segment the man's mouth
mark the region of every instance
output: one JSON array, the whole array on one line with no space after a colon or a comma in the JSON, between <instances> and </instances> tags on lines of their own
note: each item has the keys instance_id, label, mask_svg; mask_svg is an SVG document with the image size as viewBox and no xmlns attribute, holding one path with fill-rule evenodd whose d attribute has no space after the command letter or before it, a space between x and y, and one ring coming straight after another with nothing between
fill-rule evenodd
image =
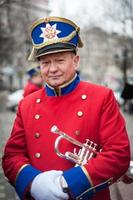
<instances>
[{"instance_id":1,"label":"man's mouth","mask_svg":"<svg viewBox=\"0 0 133 200\"><path fill-rule=\"evenodd\" d=\"M51 76L48 78L54 79L58 79L62 76L61 75L57 75L55 76Z\"/></svg>"}]
</instances>

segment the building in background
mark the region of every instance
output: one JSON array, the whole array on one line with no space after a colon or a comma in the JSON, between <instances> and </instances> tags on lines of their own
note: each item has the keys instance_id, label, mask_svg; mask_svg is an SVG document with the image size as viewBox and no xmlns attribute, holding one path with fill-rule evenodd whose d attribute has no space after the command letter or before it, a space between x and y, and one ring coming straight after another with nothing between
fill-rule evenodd
<instances>
[{"instance_id":1,"label":"building in background","mask_svg":"<svg viewBox=\"0 0 133 200\"><path fill-rule=\"evenodd\" d=\"M130 52L131 52L132 46L132 42L133 42L129 37L125 38L125 37L110 33L110 34L104 31L100 28L95 27L91 29L86 29L82 30L81 35L82 39L84 43L84 46L79 52L81 56L80 67L80 71L82 75L83 78L93 82L103 84L104 79L106 79L106 74L108 74L108 70L110 70L111 66L118 68L118 70L116 70L121 72L118 74L119 78L123 78L123 52L125 48ZM128 58L128 62L126 67L130 69L132 67L133 67L130 56L129 52ZM114 76L116 77L118 75L115 72Z\"/></svg>"},{"instance_id":2,"label":"building in background","mask_svg":"<svg viewBox=\"0 0 133 200\"><path fill-rule=\"evenodd\" d=\"M24 76L25 72L29 67L30 63L27 61L28 53L29 53L31 44L30 43L29 29L32 23L37 19L41 17L48 16L50 12L49 7L49 0L22 0L24 1L18 0L3 0L3 5L1 2L0 7L0 46L1 44L0 53L0 72L4 71L6 78L4 76L2 80L5 81L6 87L8 89L11 85L12 87L10 89L20 88L23 87L24 81ZM6 72L5 74L6 68L8 72L9 71L9 66L11 67L13 72L12 75L10 72L9 77Z\"/></svg>"},{"instance_id":3,"label":"building in background","mask_svg":"<svg viewBox=\"0 0 133 200\"><path fill-rule=\"evenodd\" d=\"M6 69L9 71L9 65L12 69L12 73L6 73L3 79L6 83L6 88L11 87L10 89L22 88L26 80L25 79L25 73L30 66L30 64L27 60L28 55L31 48L31 43L29 33L29 29L33 21L39 18L43 18L45 16L49 16L50 14L49 4L50 0L12 0L3 0L4 4L2 6L0 3L0 46L1 44L0 53L0 73L5 73ZM81 28L81 36L84 42L84 47L78 52L81 56L80 67L80 73L83 79L91 81L102 84L108 70L112 66L116 66L123 72L123 52L126 47L130 53L132 43L130 38L117 35L118 34L110 34L101 29L96 27L91 28L87 27ZM128 63L126 67L130 67L131 63ZM2 76L0 81L2 82Z\"/></svg>"}]
</instances>

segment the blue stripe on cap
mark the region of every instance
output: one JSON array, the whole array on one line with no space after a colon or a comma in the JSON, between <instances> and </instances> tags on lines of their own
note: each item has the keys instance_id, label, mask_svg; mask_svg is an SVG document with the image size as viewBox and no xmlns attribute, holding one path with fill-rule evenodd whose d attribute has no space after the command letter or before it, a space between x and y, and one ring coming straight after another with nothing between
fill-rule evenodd
<instances>
[{"instance_id":1,"label":"blue stripe on cap","mask_svg":"<svg viewBox=\"0 0 133 200\"><path fill-rule=\"evenodd\" d=\"M36 25L32 31L31 36L33 41L35 45L39 45L45 43L44 40L45 39L39 36L43 33L42 32L41 28L46 28L46 25L49 24L52 26L56 24L56 30L58 30L61 32L57 34L58 39L59 38L63 38L69 36L69 34L71 34L75 29L76 28L71 25L70 24L58 21L59 22L55 21L53 21L46 23L44 22L40 24L37 25L37 27ZM77 36L75 36L73 41L73 38L70 42L74 44L76 46L77 46L78 38L78 34L75 35Z\"/></svg>"},{"instance_id":2,"label":"blue stripe on cap","mask_svg":"<svg viewBox=\"0 0 133 200\"><path fill-rule=\"evenodd\" d=\"M30 165L28 165L22 169L19 174L17 178L15 188L17 193L21 200L22 198L23 200L23 196L26 189L30 184L35 177L42 172L36 169Z\"/></svg>"}]
</instances>

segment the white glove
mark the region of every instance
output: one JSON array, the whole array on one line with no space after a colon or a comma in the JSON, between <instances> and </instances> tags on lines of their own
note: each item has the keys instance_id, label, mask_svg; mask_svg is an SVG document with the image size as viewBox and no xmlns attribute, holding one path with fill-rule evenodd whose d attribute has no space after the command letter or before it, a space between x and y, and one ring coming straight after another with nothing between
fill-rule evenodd
<instances>
[{"instance_id":1,"label":"white glove","mask_svg":"<svg viewBox=\"0 0 133 200\"><path fill-rule=\"evenodd\" d=\"M61 181L60 181L62 177L62 171L51 170L51 171L44 172L36 176L33 180L33 181L31 185L31 196L36 200L67 200L69 199L69 195L68 194L63 192L63 190L61 186Z\"/></svg>"}]
</instances>

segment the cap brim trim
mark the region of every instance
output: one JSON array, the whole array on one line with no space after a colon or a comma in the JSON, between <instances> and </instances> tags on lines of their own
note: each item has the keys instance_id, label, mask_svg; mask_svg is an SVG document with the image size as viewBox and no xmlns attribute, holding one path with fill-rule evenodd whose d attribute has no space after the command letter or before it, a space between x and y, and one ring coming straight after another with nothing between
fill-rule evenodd
<instances>
[{"instance_id":1,"label":"cap brim trim","mask_svg":"<svg viewBox=\"0 0 133 200\"><path fill-rule=\"evenodd\" d=\"M77 50L77 47L74 45L70 43L56 43L58 44L53 44L40 49L41 50L39 53L39 49L37 49L33 47L30 54L28 58L29 61L37 61L37 59L41 56L42 56L54 53L63 52L75 52L76 54Z\"/></svg>"},{"instance_id":2,"label":"cap brim trim","mask_svg":"<svg viewBox=\"0 0 133 200\"><path fill-rule=\"evenodd\" d=\"M41 55L34 56L37 58L38 58L45 55L57 53L62 52L74 52L74 49L61 49L59 50L54 50L47 52L39 54Z\"/></svg>"}]
</instances>

